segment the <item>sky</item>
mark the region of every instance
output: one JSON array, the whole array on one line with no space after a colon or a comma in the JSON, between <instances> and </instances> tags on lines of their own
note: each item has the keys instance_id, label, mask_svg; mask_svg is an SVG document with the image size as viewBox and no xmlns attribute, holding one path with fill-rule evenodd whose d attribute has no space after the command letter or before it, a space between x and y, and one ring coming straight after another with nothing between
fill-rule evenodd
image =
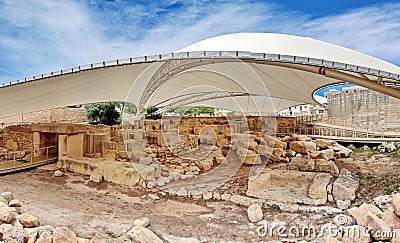
<instances>
[{"instance_id":1,"label":"sky","mask_svg":"<svg viewBox=\"0 0 400 243\"><path fill-rule=\"evenodd\" d=\"M242 0L176 0L166 1L144 0L127 1L120 0L0 0L0 84L40 74L85 64L122 58L173 52L203 39L219 35L240 32L270 32L306 36L343 46L377 57L400 66L400 1L362 0L355 1L351 0L319 1L303 0L270 1Z\"/></svg>"}]
</instances>

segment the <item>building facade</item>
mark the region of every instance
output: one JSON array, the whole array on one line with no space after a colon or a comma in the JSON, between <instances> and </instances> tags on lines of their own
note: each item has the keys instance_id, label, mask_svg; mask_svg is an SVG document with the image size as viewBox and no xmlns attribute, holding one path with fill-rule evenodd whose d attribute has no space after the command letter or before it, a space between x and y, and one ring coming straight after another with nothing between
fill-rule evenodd
<instances>
[{"instance_id":1,"label":"building facade","mask_svg":"<svg viewBox=\"0 0 400 243\"><path fill-rule=\"evenodd\" d=\"M331 122L364 129L368 128L371 129L377 128L392 127L400 127L400 100L378 92L358 86L344 87L342 91L332 90L325 92L325 98L328 100L326 105L328 118Z\"/></svg>"}]
</instances>

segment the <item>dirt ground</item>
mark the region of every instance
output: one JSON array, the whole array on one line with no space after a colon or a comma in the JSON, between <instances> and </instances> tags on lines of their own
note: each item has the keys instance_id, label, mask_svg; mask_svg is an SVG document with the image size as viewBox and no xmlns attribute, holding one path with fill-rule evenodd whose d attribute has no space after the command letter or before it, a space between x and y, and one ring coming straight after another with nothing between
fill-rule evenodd
<instances>
[{"instance_id":1,"label":"dirt ground","mask_svg":"<svg viewBox=\"0 0 400 243\"><path fill-rule=\"evenodd\" d=\"M55 164L19 173L0 176L0 191L11 191L23 204L22 210L39 218L43 225L64 226L74 231L79 237L90 238L96 238L95 242L123 242L120 237L133 226L133 221L138 218L145 217L149 218L151 223L149 228L166 242L181 242L189 238L194 238L203 242L260 242L281 239L277 236L259 235L260 224L248 223L246 208L238 206L232 203L221 201L207 201L169 196L160 191L126 187L104 182L98 184L88 181L88 177L68 172L61 177L54 177ZM373 197L398 191L400 184L400 157L398 153L382 154L376 151L365 151L359 150L350 158L342 159L336 162L340 168L346 168L359 175L361 179L361 184L355 204L372 201ZM318 226L331 220L330 216L325 216L309 213L286 213L271 209L264 211L264 220L270 224L285 222L288 227L294 226L313 225ZM228 190L232 189L241 194L245 192L247 168L244 167L222 188Z\"/></svg>"},{"instance_id":2,"label":"dirt ground","mask_svg":"<svg viewBox=\"0 0 400 243\"><path fill-rule=\"evenodd\" d=\"M258 242L272 240L270 236L259 236L257 230L261 225L253 224L248 222L246 208L224 201L205 201L164 195L160 192L152 192L137 188L130 188L105 182L98 184L88 181L87 177L72 173L66 173L61 177L53 177L54 166L47 166L32 170L0 177L0 190L10 191L22 202L24 211L38 217L43 225L62 226L70 228L80 237L89 238L96 238L98 242L119 242L118 238L131 228L135 219L142 217L148 217L151 223L149 228L166 242L181 242L187 238L195 238L203 242ZM312 218L317 222L323 217L319 215L307 214L293 214L267 210L264 218L269 222L284 222L294 225L300 225Z\"/></svg>"}]
</instances>

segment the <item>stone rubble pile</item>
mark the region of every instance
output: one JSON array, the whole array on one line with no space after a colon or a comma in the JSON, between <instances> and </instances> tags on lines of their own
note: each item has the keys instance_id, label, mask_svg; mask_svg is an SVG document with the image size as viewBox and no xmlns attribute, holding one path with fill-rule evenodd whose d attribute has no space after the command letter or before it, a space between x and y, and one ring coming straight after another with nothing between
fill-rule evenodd
<instances>
[{"instance_id":1,"label":"stone rubble pile","mask_svg":"<svg viewBox=\"0 0 400 243\"><path fill-rule=\"evenodd\" d=\"M41 225L39 219L34 216L22 212L20 200L14 199L12 192L1 192L0 197L0 242L11 243L44 243L48 242L59 243L81 243L90 242L88 239L80 238L76 236L74 232L64 227L57 227L55 228L49 225Z\"/></svg>"},{"instance_id":2,"label":"stone rubble pile","mask_svg":"<svg viewBox=\"0 0 400 243\"><path fill-rule=\"evenodd\" d=\"M261 164L262 161L271 163L278 162L289 163L287 167L297 169L295 170L326 172L331 173L332 171L337 174L339 172L335 167L334 163L328 162L344 157L348 157L352 151L352 150L339 144L336 142L331 140L319 139L313 140L307 136L294 134L294 135L281 138L271 136L266 132L262 136L259 134L241 133L237 133L232 135L231 147L241 158L245 164ZM318 171L319 168L323 171Z\"/></svg>"},{"instance_id":3,"label":"stone rubble pile","mask_svg":"<svg viewBox=\"0 0 400 243\"><path fill-rule=\"evenodd\" d=\"M289 203L312 205L323 205L329 202L335 203L338 208L345 209L349 207L351 203L355 198L355 193L359 185L359 180L357 176L345 169L340 170L335 163L336 159L349 156L352 150L339 144L334 141L322 139L313 140L307 136L296 134L282 138L278 138L265 133L261 137L260 134L243 133L232 135L232 148L239 156L242 160L244 164L250 165L271 164L268 169L263 171L254 179L249 181L247 195L253 197L274 201Z\"/></svg>"},{"instance_id":4,"label":"stone rubble pile","mask_svg":"<svg viewBox=\"0 0 400 243\"><path fill-rule=\"evenodd\" d=\"M359 242L363 243L376 242L381 242L400 243L400 194L396 194L394 195L387 195L374 198L374 204L364 203L358 207L349 208L346 212L335 212L335 215L332 219L332 221L323 225L318 228L315 236L320 238L310 242L327 243L336 243ZM262 209L259 203L254 203L249 206L248 205L247 214L249 222L254 223L260 222L264 217ZM304 240L300 242L309 242Z\"/></svg>"}]
</instances>

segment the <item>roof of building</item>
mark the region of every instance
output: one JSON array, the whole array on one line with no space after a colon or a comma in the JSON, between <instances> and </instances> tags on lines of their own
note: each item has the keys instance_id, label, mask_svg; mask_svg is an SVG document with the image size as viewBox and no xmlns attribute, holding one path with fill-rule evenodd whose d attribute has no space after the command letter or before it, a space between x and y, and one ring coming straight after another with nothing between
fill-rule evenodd
<instances>
[{"instance_id":1,"label":"roof of building","mask_svg":"<svg viewBox=\"0 0 400 243\"><path fill-rule=\"evenodd\" d=\"M22 79L0 87L0 117L56 107L105 101L128 101L141 107L152 106L163 106L173 103L177 105L211 105L215 107L249 113L266 113L275 112L294 105L316 103L313 96L315 91L324 86L347 81L358 82L361 76L368 85L372 80L379 79L379 83L391 82L398 83L400 79L400 67L356 51L310 38L278 34L260 33L238 33L206 39L173 53L101 62Z\"/></svg>"}]
</instances>

